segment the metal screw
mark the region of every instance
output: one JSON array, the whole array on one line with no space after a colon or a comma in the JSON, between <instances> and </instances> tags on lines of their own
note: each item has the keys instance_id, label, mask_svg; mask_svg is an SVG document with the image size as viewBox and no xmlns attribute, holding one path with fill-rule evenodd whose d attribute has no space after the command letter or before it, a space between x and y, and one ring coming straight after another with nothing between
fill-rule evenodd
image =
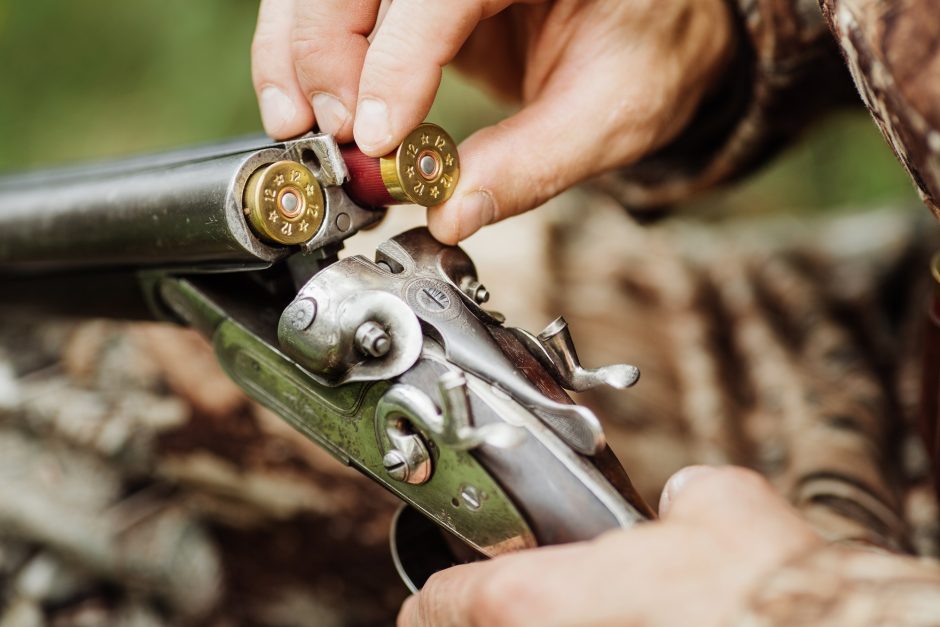
<instances>
[{"instance_id":1,"label":"metal screw","mask_svg":"<svg viewBox=\"0 0 940 627\"><path fill-rule=\"evenodd\" d=\"M392 450L383 457L383 464L386 471L391 478L401 482L405 482L410 472L406 459L403 454L397 450Z\"/></svg>"},{"instance_id":2,"label":"metal screw","mask_svg":"<svg viewBox=\"0 0 940 627\"><path fill-rule=\"evenodd\" d=\"M480 509L484 496L475 486L470 485L466 485L461 488L460 495L461 499L467 507L474 511Z\"/></svg>"},{"instance_id":3,"label":"metal screw","mask_svg":"<svg viewBox=\"0 0 940 627\"><path fill-rule=\"evenodd\" d=\"M316 301L310 298L304 298L295 301L285 310L283 316L292 329L298 331L302 331L308 328L314 320L316 315Z\"/></svg>"},{"instance_id":4,"label":"metal screw","mask_svg":"<svg viewBox=\"0 0 940 627\"><path fill-rule=\"evenodd\" d=\"M357 345L360 350L366 354L376 358L385 356L389 351L391 347L391 339L389 335L382 326L373 321L367 321L359 326L356 332L355 339Z\"/></svg>"},{"instance_id":5,"label":"metal screw","mask_svg":"<svg viewBox=\"0 0 940 627\"><path fill-rule=\"evenodd\" d=\"M477 280L470 277L465 277L461 282L461 288L463 292L477 303L481 305L487 302L490 297L488 290Z\"/></svg>"}]
</instances>

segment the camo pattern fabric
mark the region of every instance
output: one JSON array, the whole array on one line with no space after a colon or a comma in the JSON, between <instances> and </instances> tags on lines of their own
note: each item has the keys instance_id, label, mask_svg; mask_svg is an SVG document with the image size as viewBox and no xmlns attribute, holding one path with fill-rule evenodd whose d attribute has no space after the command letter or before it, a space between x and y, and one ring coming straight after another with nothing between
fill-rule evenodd
<instances>
[{"instance_id":1,"label":"camo pattern fabric","mask_svg":"<svg viewBox=\"0 0 940 627\"><path fill-rule=\"evenodd\" d=\"M824 15L836 37L860 94L886 139L913 179L922 198L935 215L940 216L940 20L940 0L821 0Z\"/></svg>"},{"instance_id":2,"label":"camo pattern fabric","mask_svg":"<svg viewBox=\"0 0 940 627\"><path fill-rule=\"evenodd\" d=\"M940 605L940 576L935 563L888 555L869 550L833 546L801 557L774 574L759 587L748 609L733 622L733 627L779 627L797 625L814 625L865 627L932 627L937 625Z\"/></svg>"},{"instance_id":3,"label":"camo pattern fabric","mask_svg":"<svg viewBox=\"0 0 940 627\"><path fill-rule=\"evenodd\" d=\"M695 463L744 465L762 473L827 542L826 548L795 561L756 586L752 602L735 624L744 626L811 625L934 625L940 613L940 566L938 562L938 513L928 460L916 426L928 259L938 243L932 217L922 211L872 213L799 221L779 219L692 226L677 220L643 228L624 219L619 204L592 201L585 212L560 214L552 237L552 308L567 317L584 363L591 365L626 360L638 364L643 374L638 385L624 394L599 388L579 397L604 417L609 439L644 497L655 503L664 481L679 468Z\"/></svg>"},{"instance_id":4,"label":"camo pattern fabric","mask_svg":"<svg viewBox=\"0 0 940 627\"><path fill-rule=\"evenodd\" d=\"M501 236L468 244L497 306L511 321L534 331L558 314L566 316L585 365L631 361L643 369L639 385L626 391L598 389L578 396L601 416L612 447L647 500L655 504L667 477L686 464L743 464L762 472L832 545L794 561L756 586L752 602L737 619L745 627L807 624L920 626L919 617L940 615L939 514L925 456L914 428L926 259L936 246L927 212L872 213L801 223L773 220L694 225L677 220L644 228L625 218L619 205L589 197L576 212L568 201L555 212L525 215ZM390 564L386 535L395 500L250 401L221 373L207 344L194 333L164 325L93 321L69 323L0 317L0 627L38 627L203 625L350 626L391 624L405 593ZM392 222L404 213L362 238L381 239L408 226ZM513 259L508 241L532 243L533 248ZM544 244L544 261L533 242Z\"/></svg>"},{"instance_id":5,"label":"camo pattern fabric","mask_svg":"<svg viewBox=\"0 0 940 627\"><path fill-rule=\"evenodd\" d=\"M671 144L645 160L597 182L634 212L652 214L700 191L740 178L758 168L824 111L859 102L859 95L931 210L940 216L940 21L940 0L732 0L738 14L741 36L737 59L686 132Z\"/></svg>"},{"instance_id":6,"label":"camo pattern fabric","mask_svg":"<svg viewBox=\"0 0 940 627\"><path fill-rule=\"evenodd\" d=\"M166 325L98 321L66 322L0 314L0 627L123 627L204 626L355 627L390 624L406 594L389 557L387 531L396 503L386 492L339 463L267 411L249 401L221 372L207 343L193 332Z\"/></svg>"}]
</instances>

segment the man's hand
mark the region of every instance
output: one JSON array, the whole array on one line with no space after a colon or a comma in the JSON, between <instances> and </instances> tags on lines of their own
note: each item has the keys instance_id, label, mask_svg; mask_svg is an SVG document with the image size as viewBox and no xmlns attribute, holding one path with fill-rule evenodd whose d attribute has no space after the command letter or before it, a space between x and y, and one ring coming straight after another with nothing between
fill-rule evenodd
<instances>
[{"instance_id":1,"label":"man's hand","mask_svg":"<svg viewBox=\"0 0 940 627\"><path fill-rule=\"evenodd\" d=\"M525 105L503 123L479 131L460 146L463 173L452 200L428 211L430 231L443 242L456 243L484 225L533 208L568 187L607 170L633 162L673 139L686 125L709 87L725 66L733 48L731 19L726 0L444 0L262 0L253 47L253 76L266 131L277 139L302 134L315 125L343 141L353 140L370 156L386 155L428 114L441 80L442 67L452 61L499 93Z\"/></svg>"},{"instance_id":2,"label":"man's hand","mask_svg":"<svg viewBox=\"0 0 940 627\"><path fill-rule=\"evenodd\" d=\"M673 476L664 491L660 506L661 520L630 530L612 532L588 543L536 549L450 569L432 576L420 593L406 600L399 616L398 627L528 626L552 627L645 625L712 627L725 624L744 606L753 587L788 560L823 543L757 473L735 468L689 467Z\"/></svg>"}]
</instances>

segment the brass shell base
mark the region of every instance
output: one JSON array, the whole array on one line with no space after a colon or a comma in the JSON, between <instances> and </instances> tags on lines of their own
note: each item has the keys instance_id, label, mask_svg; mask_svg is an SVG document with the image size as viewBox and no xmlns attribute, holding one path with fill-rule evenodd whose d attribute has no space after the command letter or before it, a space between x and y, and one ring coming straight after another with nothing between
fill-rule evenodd
<instances>
[{"instance_id":1,"label":"brass shell base","mask_svg":"<svg viewBox=\"0 0 940 627\"><path fill-rule=\"evenodd\" d=\"M302 244L314 237L324 220L324 198L321 186L311 171L305 165L292 161L280 161L258 169L249 178L246 184L243 201L245 214L252 229L257 236L269 243L288 245Z\"/></svg>"},{"instance_id":2,"label":"brass shell base","mask_svg":"<svg viewBox=\"0 0 940 627\"><path fill-rule=\"evenodd\" d=\"M459 160L455 142L444 130L434 124L422 124L410 133L396 151L380 159L380 166L383 182L392 197L403 203L412 203L427 207L441 204L452 196L459 177Z\"/></svg>"}]
</instances>

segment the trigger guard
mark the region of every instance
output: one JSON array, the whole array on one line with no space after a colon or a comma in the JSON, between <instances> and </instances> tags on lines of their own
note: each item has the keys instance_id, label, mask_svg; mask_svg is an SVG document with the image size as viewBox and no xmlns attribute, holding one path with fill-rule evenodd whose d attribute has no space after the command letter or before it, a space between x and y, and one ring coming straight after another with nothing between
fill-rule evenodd
<instances>
[{"instance_id":1,"label":"trigger guard","mask_svg":"<svg viewBox=\"0 0 940 627\"><path fill-rule=\"evenodd\" d=\"M406 587L413 594L419 591L433 574L454 566L487 559L483 554L476 551L437 525L416 509L406 504L402 504L393 516L389 535L390 551L395 568Z\"/></svg>"}]
</instances>

